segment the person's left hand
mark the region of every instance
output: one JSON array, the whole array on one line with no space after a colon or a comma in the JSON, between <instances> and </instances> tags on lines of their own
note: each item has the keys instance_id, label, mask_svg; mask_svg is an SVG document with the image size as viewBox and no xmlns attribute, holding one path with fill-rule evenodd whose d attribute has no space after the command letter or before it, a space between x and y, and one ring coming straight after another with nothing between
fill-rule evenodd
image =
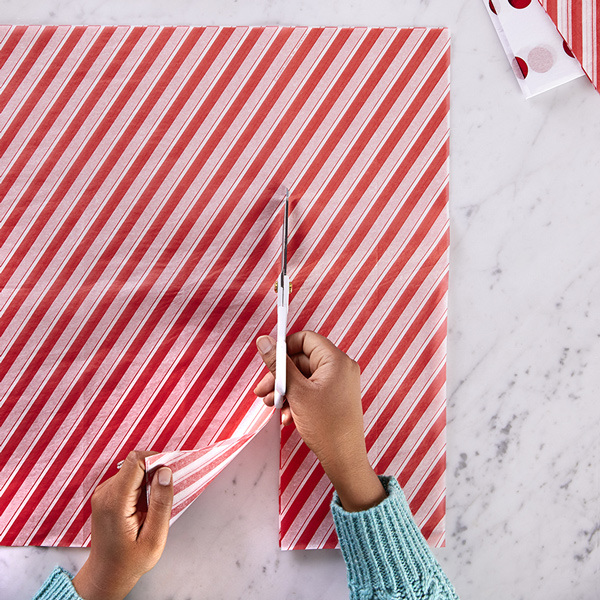
<instances>
[{"instance_id":1,"label":"person's left hand","mask_svg":"<svg viewBox=\"0 0 600 600\"><path fill-rule=\"evenodd\" d=\"M92 519L91 550L87 561L73 579L75 590L85 600L122 600L136 584L140 577L157 563L163 551L167 537L173 499L172 472L166 467L160 468L153 476L148 513L138 511L137 504L141 494L145 492L145 457L155 453L151 452L132 452L127 456L119 473L98 486L92 497Z\"/></svg>"}]
</instances>

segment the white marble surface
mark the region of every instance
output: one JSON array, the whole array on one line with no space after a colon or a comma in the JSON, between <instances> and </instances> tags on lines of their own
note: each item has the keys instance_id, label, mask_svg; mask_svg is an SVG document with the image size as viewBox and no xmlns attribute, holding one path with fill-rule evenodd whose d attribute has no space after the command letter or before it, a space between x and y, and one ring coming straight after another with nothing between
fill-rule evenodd
<instances>
[{"instance_id":1,"label":"white marble surface","mask_svg":"<svg viewBox=\"0 0 600 600\"><path fill-rule=\"evenodd\" d=\"M346 0L168 0L0 0L0 22L36 24L257 24L449 26L452 32L451 185L451 265L448 374L448 548L435 552L464 600L598 600L600 593L600 369L600 94L583 78L525 102L483 6L474 0ZM280 552L277 548L277 424L272 422L173 527L163 559L129 596L133 599L334 599L347 597L344 563L337 551ZM0 548L0 598L30 598L56 563L75 571L85 561L85 549Z\"/></svg>"}]
</instances>

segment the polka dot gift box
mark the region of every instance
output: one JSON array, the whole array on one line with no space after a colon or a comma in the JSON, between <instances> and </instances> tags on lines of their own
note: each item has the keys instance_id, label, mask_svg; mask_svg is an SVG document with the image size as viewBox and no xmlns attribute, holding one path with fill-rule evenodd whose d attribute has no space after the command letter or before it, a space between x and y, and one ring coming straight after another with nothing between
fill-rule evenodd
<instances>
[{"instance_id":1,"label":"polka dot gift box","mask_svg":"<svg viewBox=\"0 0 600 600\"><path fill-rule=\"evenodd\" d=\"M526 98L529 98L584 75L581 66L558 31L555 25L538 0L483 0L492 20L519 84Z\"/></svg>"}]
</instances>

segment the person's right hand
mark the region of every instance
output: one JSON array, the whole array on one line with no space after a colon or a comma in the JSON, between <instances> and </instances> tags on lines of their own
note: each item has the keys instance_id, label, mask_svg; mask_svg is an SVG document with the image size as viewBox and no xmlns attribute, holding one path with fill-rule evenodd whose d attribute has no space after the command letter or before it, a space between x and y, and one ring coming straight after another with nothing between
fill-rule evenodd
<instances>
[{"instance_id":1,"label":"person's right hand","mask_svg":"<svg viewBox=\"0 0 600 600\"><path fill-rule=\"evenodd\" d=\"M282 421L284 425L293 422L304 441L316 455L339 495L343 507L350 512L372 507L387 496L369 463L366 450L360 388L360 369L358 364L321 335L306 330L290 335L287 339L287 403L282 410ZM274 380L276 356L275 341L267 335L257 339L257 348L270 371L254 390L256 394L263 397L265 404L272 406L274 402Z\"/></svg>"}]
</instances>

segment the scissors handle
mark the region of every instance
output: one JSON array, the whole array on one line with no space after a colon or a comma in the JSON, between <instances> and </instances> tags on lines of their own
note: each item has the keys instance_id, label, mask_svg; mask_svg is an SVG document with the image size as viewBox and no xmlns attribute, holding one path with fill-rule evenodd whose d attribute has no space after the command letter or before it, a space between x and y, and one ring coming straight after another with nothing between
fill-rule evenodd
<instances>
[{"instance_id":1,"label":"scissors handle","mask_svg":"<svg viewBox=\"0 0 600 600\"><path fill-rule=\"evenodd\" d=\"M289 278L286 274L282 276L283 284L278 286L277 321L276 363L275 390L275 397L274 404L275 408L282 408L287 390L286 373L287 349L286 341L287 333L287 323L289 300Z\"/></svg>"}]
</instances>

